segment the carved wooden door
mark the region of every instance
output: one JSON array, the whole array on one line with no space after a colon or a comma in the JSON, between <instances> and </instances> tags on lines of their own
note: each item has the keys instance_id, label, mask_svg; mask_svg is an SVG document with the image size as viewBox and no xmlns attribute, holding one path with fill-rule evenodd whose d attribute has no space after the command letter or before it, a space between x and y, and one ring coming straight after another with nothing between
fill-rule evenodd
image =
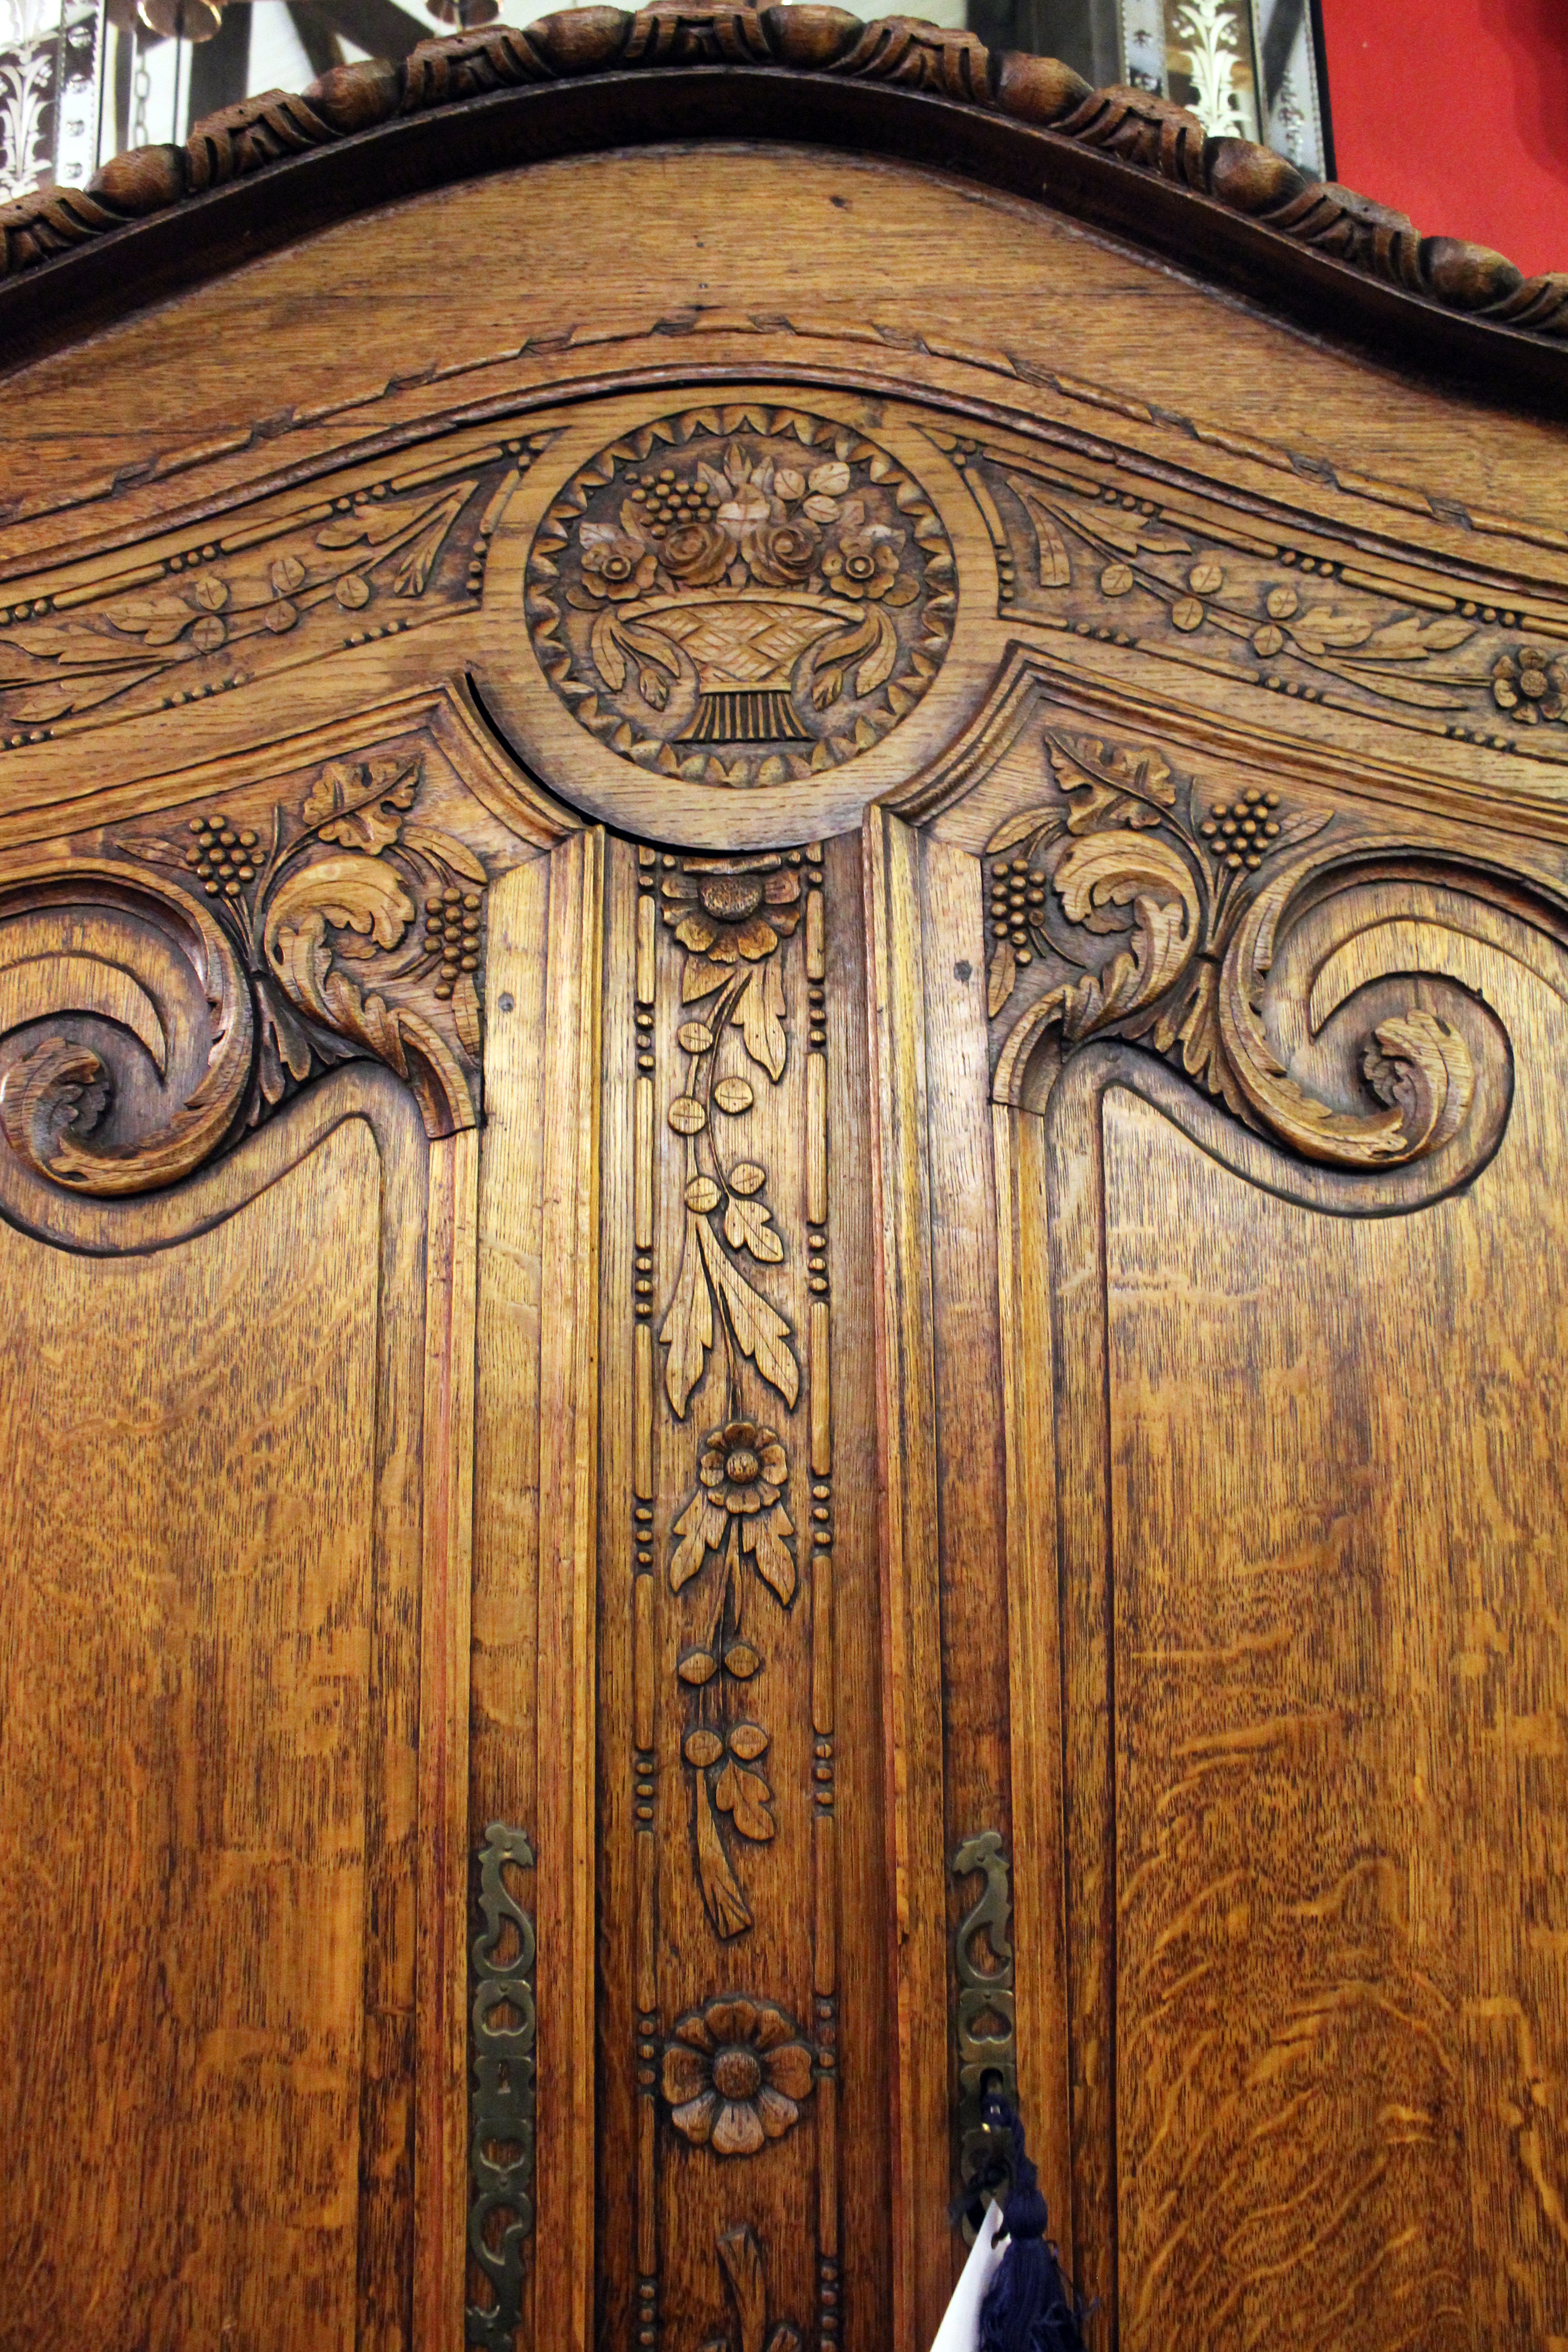
<instances>
[{"instance_id":1,"label":"carved wooden door","mask_svg":"<svg viewBox=\"0 0 1568 2352\"><path fill-rule=\"evenodd\" d=\"M988 2070L1017 2088L1093 2346L1376 2351L1568 2344L1563 1873L1568 1534L1563 1450L1568 540L1560 527L1563 296L1140 98L908 21L705 5L585 11L349 68L0 213L6 382L0 598L0 1278L6 1454L0 1858L5 2133L0 2347L926 2352L964 2252L947 2213L983 2156L975 2094Z\"/></svg>"}]
</instances>

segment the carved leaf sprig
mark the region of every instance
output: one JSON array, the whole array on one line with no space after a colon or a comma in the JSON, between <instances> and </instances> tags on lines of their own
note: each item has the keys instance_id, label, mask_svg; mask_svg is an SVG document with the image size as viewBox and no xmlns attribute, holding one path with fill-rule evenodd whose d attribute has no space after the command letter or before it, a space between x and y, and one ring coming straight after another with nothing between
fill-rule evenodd
<instances>
[{"instance_id":1,"label":"carved leaf sprig","mask_svg":"<svg viewBox=\"0 0 1568 2352\"><path fill-rule=\"evenodd\" d=\"M282 521L270 555L255 553L181 573L62 614L8 621L0 630L0 694L22 688L8 715L25 725L47 725L90 709L182 666L284 638L318 608L338 609L340 618L362 610L382 591L403 601L422 596L454 525L479 486L477 476L423 498L382 500L371 498L305 535Z\"/></svg>"},{"instance_id":2,"label":"carved leaf sprig","mask_svg":"<svg viewBox=\"0 0 1568 2352\"><path fill-rule=\"evenodd\" d=\"M1138 589L1163 606L1173 628L1183 636L1210 627L1247 644L1251 653L1267 661L1288 654L1303 667L1411 707L1434 710L1463 709L1488 678L1433 672L1427 666L1471 641L1478 623L1456 612L1396 611L1387 618L1387 602L1301 602L1312 591L1283 575L1239 587L1228 578L1223 548L1215 552L1196 546L1147 500L1096 503L1052 492L1043 481L1007 472L1005 484L1022 508L1034 534L1039 588L1044 593L1065 591L1072 585L1074 544L1100 563L1095 583L1103 598L1117 600ZM1173 575L1151 558L1197 558Z\"/></svg>"}]
</instances>

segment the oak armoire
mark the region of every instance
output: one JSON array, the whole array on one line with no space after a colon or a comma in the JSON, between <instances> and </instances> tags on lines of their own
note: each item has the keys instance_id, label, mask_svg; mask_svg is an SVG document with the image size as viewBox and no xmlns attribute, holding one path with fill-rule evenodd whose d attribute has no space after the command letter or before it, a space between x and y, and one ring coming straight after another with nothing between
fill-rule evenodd
<instances>
[{"instance_id":1,"label":"oak armoire","mask_svg":"<svg viewBox=\"0 0 1568 2352\"><path fill-rule=\"evenodd\" d=\"M665 0L472 32L246 103L0 215L0 2352L926 2352L965 2252L948 2210L988 2158L979 2090L1016 2086L1094 2352L1566 2352L1568 2334L1568 294L1146 97L909 18Z\"/></svg>"}]
</instances>

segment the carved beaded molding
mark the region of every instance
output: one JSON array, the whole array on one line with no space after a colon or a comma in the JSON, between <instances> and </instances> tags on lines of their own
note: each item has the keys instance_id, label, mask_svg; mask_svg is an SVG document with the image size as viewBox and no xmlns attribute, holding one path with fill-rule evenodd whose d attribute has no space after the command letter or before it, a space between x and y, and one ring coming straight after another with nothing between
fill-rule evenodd
<instances>
[{"instance_id":1,"label":"carved beaded molding","mask_svg":"<svg viewBox=\"0 0 1568 2352\"><path fill-rule=\"evenodd\" d=\"M374 59L337 68L297 96L273 90L200 121L184 144L140 148L111 160L84 189L49 187L0 207L0 283L106 234L296 156L413 115L482 100L508 88L664 67L761 68L880 82L1041 129L1218 205L1285 239L1423 302L1552 343L1568 341L1568 272L1528 277L1495 251L1449 237L1423 237L1406 216L1336 184L1310 183L1282 156L1248 141L1209 137L1196 116L1166 100L1129 88L1097 91L1058 60L988 49L975 36L898 16L868 24L836 7L807 4L755 10L722 0L682 0L635 13L589 5L544 17L524 31L500 26L422 45L401 65Z\"/></svg>"}]
</instances>

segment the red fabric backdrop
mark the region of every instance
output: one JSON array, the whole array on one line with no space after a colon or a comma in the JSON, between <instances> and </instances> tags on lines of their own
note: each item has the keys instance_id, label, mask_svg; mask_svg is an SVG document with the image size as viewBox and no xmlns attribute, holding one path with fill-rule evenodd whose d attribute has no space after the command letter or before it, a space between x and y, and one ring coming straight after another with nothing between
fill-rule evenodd
<instances>
[{"instance_id":1,"label":"red fabric backdrop","mask_svg":"<svg viewBox=\"0 0 1568 2352\"><path fill-rule=\"evenodd\" d=\"M1457 235L1498 248L1529 270L1568 268L1568 0L1322 0L1337 175L1341 182L1407 213L1424 233Z\"/></svg>"}]
</instances>

